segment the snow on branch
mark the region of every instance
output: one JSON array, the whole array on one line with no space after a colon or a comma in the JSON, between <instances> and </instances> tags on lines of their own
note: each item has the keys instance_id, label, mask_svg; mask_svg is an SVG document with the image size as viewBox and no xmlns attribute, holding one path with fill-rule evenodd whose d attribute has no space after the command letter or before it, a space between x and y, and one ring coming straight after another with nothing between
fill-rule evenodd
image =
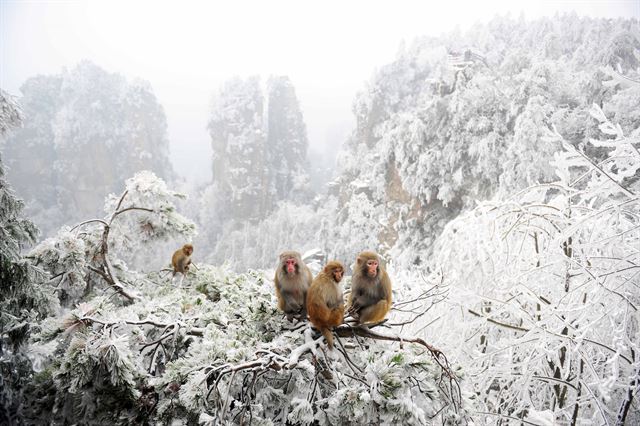
<instances>
[{"instance_id":1,"label":"snow on branch","mask_svg":"<svg viewBox=\"0 0 640 426\"><path fill-rule=\"evenodd\" d=\"M163 181L150 172L144 171L137 174L126 182L126 188L120 196L110 195L107 200L105 208L109 215L103 219L97 218L83 221L71 228L62 228L56 237L47 239L33 250L28 256L38 264L43 264L52 276L63 276L57 284L59 291L63 291L66 297L77 299L92 289L95 283L95 276L99 278L118 294L129 302L134 302L140 298L136 291L129 288L122 283L123 269L122 261L118 261L116 267L112 259L111 249L131 248L132 244L139 244L180 234L189 237L195 232L195 225L177 213L171 199L183 196L168 189Z\"/></svg>"}]
</instances>

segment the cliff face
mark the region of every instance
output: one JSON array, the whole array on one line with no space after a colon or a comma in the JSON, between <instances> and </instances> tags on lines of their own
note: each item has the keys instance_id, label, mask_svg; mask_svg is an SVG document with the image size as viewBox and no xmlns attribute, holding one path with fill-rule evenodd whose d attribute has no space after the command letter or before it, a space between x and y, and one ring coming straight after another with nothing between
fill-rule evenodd
<instances>
[{"instance_id":1,"label":"cliff face","mask_svg":"<svg viewBox=\"0 0 640 426\"><path fill-rule=\"evenodd\" d=\"M259 76L245 79L234 78L222 85L214 97L213 108L208 127L212 143L213 157L212 161L213 179L201 198L200 218L202 233L200 244L210 248L209 262L237 261L243 256L240 252L250 251L256 245L265 244L268 236L260 235L261 242L247 238L247 228L256 228L259 222L272 214L283 204L301 205L311 200L307 154L308 143L306 128L294 87L287 76L277 76L269 79L263 89ZM254 268L256 264L243 264ZM269 263L274 253L269 253ZM230 260L230 253L236 257Z\"/></svg>"},{"instance_id":2,"label":"cliff face","mask_svg":"<svg viewBox=\"0 0 640 426\"><path fill-rule=\"evenodd\" d=\"M82 218L100 216L105 196L120 189L126 178L143 169L147 169L166 179L174 178L170 162L165 113L147 83L138 81L130 83L118 74L111 74L88 62L83 62L73 69L54 76L37 76L26 81L21 89L23 95L20 102L24 112L24 127L13 133L6 142L5 151L10 177L19 195L25 199L28 212L44 231L45 236L63 224L72 223Z\"/></svg>"},{"instance_id":3,"label":"cliff face","mask_svg":"<svg viewBox=\"0 0 640 426\"><path fill-rule=\"evenodd\" d=\"M486 25L473 27L466 35L455 34L417 40L392 63L380 69L353 104L357 125L339 157L341 173L332 186L339 202L338 226L343 236L350 229L376 230L378 249L407 264L420 264L428 257L433 242L446 223L478 200L509 194L530 185L555 179L549 161L560 147L557 142L548 142L544 135L554 127L573 145L578 146L592 135L596 123L590 123L588 111L592 104L621 106L636 96L637 89L611 84L602 86L610 66L637 75L640 42L632 30L637 20L600 20L565 16L529 22L498 18ZM338 257L370 243L358 230L350 234L350 247L338 251ZM629 129L637 124L637 114L634 123L627 123ZM616 107L607 107L609 112L615 114Z\"/></svg>"},{"instance_id":4,"label":"cliff face","mask_svg":"<svg viewBox=\"0 0 640 426\"><path fill-rule=\"evenodd\" d=\"M215 98L212 116L208 127L212 142L213 156L213 179L211 192L218 205L217 210L221 221L234 220L258 220L267 216L278 202L285 200L301 203L309 199L309 180L307 170L307 142L306 128L293 86L287 77L273 77L268 80L264 94L258 76L243 80L238 78L230 80L221 87Z\"/></svg>"}]
</instances>

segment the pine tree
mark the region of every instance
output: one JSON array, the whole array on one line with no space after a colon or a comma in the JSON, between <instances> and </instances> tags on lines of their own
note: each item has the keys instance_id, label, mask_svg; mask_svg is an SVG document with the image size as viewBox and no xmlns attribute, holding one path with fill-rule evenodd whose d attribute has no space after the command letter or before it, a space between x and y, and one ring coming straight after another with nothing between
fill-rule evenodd
<instances>
[{"instance_id":1,"label":"pine tree","mask_svg":"<svg viewBox=\"0 0 640 426\"><path fill-rule=\"evenodd\" d=\"M36 226L23 215L24 203L15 194L4 177L4 168L0 158L0 425L21 424L20 416L23 388L29 381L32 373L30 361L23 351L23 345L29 336L33 321L41 320L56 307L50 293L35 284L43 274L27 262L20 253L23 247L34 243L38 233ZM21 123L22 115L18 106L8 94L0 89L0 138L4 138L11 128L17 127Z\"/></svg>"}]
</instances>

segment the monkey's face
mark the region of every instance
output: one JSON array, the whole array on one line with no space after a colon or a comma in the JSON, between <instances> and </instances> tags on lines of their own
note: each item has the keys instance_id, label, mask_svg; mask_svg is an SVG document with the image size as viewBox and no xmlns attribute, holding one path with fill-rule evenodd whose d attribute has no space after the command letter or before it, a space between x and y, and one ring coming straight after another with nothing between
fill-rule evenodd
<instances>
[{"instance_id":1,"label":"monkey's face","mask_svg":"<svg viewBox=\"0 0 640 426\"><path fill-rule=\"evenodd\" d=\"M365 270L368 277L372 278L376 277L379 271L379 263L376 259L371 259L366 262L365 266Z\"/></svg>"},{"instance_id":2,"label":"monkey's face","mask_svg":"<svg viewBox=\"0 0 640 426\"><path fill-rule=\"evenodd\" d=\"M191 245L186 245L183 247L183 251L186 256L191 256L191 255L193 252L193 246Z\"/></svg>"},{"instance_id":3,"label":"monkey's face","mask_svg":"<svg viewBox=\"0 0 640 426\"><path fill-rule=\"evenodd\" d=\"M295 259L291 258L287 258L284 262L284 266L286 271L288 274L292 274L296 272L297 265L297 261Z\"/></svg>"},{"instance_id":4,"label":"monkey's face","mask_svg":"<svg viewBox=\"0 0 640 426\"><path fill-rule=\"evenodd\" d=\"M342 280L344 271L343 270L342 268L338 267L333 270L332 275L336 283L338 283Z\"/></svg>"}]
</instances>

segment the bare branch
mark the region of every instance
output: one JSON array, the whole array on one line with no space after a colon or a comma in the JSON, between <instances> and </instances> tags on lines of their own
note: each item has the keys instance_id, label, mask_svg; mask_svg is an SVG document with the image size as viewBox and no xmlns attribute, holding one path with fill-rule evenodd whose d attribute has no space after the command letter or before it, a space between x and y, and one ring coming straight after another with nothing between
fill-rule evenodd
<instances>
[{"instance_id":1,"label":"bare branch","mask_svg":"<svg viewBox=\"0 0 640 426\"><path fill-rule=\"evenodd\" d=\"M98 222L104 225L104 226L108 226L108 224L105 220L101 219L91 219L77 224L70 229L70 231L72 231L86 224L92 223L94 222Z\"/></svg>"}]
</instances>

